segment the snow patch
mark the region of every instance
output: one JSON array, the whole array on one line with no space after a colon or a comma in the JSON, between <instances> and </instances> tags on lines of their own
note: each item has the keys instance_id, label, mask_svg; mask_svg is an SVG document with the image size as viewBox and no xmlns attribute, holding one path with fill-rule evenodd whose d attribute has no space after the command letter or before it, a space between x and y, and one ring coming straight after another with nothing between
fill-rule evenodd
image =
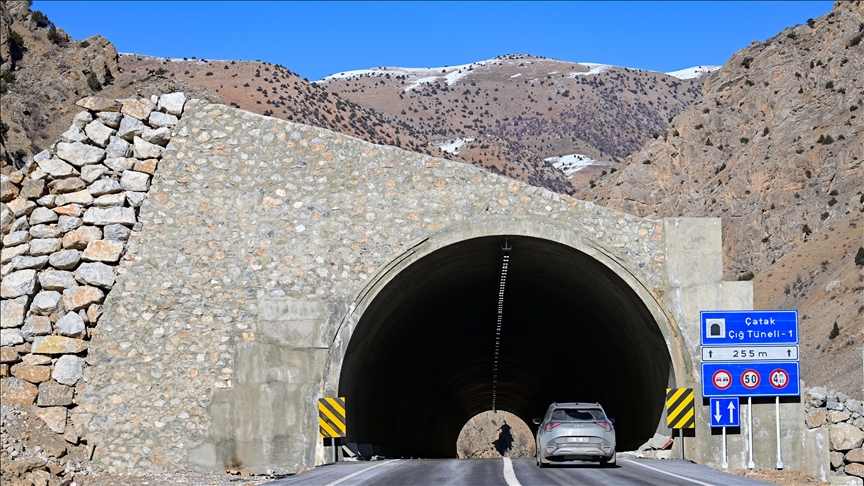
<instances>
[{"instance_id":1,"label":"snow patch","mask_svg":"<svg viewBox=\"0 0 864 486\"><path fill-rule=\"evenodd\" d=\"M704 66L697 66L671 72L663 73L683 80L698 78L704 75L720 69L721 66L706 65Z\"/></svg>"},{"instance_id":2,"label":"snow patch","mask_svg":"<svg viewBox=\"0 0 864 486\"><path fill-rule=\"evenodd\" d=\"M467 138L460 138L453 140L447 142L438 146L438 148L445 152L449 153L453 155L458 155L461 148L464 144L475 140L472 136Z\"/></svg>"},{"instance_id":3,"label":"snow patch","mask_svg":"<svg viewBox=\"0 0 864 486\"><path fill-rule=\"evenodd\" d=\"M514 78L522 76L522 73L517 73L517 74L510 76L510 78Z\"/></svg>"},{"instance_id":4,"label":"snow patch","mask_svg":"<svg viewBox=\"0 0 864 486\"><path fill-rule=\"evenodd\" d=\"M607 162L593 159L586 155L578 154L571 154L568 155L545 158L544 160L552 164L555 168L560 170L568 177L577 172L588 167L600 165L605 166L609 164Z\"/></svg>"},{"instance_id":5,"label":"snow patch","mask_svg":"<svg viewBox=\"0 0 864 486\"><path fill-rule=\"evenodd\" d=\"M379 77L389 74L393 77L398 76L405 76L412 82L403 91L408 91L428 83L433 83L442 78L447 85L452 85L470 74L474 68L489 65L500 65L502 61L493 59L455 66L428 68L381 67L369 69L347 71L333 74L314 82L318 83L325 83L332 80L345 79L366 76L374 76Z\"/></svg>"},{"instance_id":6,"label":"snow patch","mask_svg":"<svg viewBox=\"0 0 864 486\"><path fill-rule=\"evenodd\" d=\"M589 68L589 72L577 72L569 73L566 77L572 78L576 78L577 76L598 74L604 71L609 68L616 67L616 66L594 63L584 63L580 62L579 64L585 66Z\"/></svg>"}]
</instances>

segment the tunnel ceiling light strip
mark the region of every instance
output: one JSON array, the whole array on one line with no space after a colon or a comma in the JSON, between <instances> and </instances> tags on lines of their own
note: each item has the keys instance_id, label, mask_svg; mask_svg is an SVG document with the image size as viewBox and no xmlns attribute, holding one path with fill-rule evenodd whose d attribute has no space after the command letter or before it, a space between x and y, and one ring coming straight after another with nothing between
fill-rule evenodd
<instances>
[{"instance_id":1,"label":"tunnel ceiling light strip","mask_svg":"<svg viewBox=\"0 0 864 486\"><path fill-rule=\"evenodd\" d=\"M495 335L495 349L493 363L492 396L492 411L496 412L498 372L500 340L503 315L504 296L511 249L506 238L505 243L501 250L501 271L499 289L498 295L499 299L497 309L497 323Z\"/></svg>"}]
</instances>

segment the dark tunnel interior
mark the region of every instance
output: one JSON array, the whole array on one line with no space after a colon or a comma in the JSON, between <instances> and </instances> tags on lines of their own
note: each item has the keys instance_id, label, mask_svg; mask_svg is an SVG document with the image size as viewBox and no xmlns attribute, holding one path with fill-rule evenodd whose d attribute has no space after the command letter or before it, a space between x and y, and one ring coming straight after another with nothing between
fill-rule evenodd
<instances>
[{"instance_id":1,"label":"dark tunnel interior","mask_svg":"<svg viewBox=\"0 0 864 486\"><path fill-rule=\"evenodd\" d=\"M494 350L503 235L466 240L437 250L414 263L391 280L363 313L349 343L340 376L339 393L346 398L348 441L379 446L382 454L395 457L456 457L456 440L464 423L479 412L492 409ZM542 416L550 402L599 402L615 421L619 451L633 449L652 437L660 419L672 363L659 327L641 299L611 270L585 253L555 242L523 236L506 236L512 249L504 299L500 347L496 408L513 413L530 425L533 418Z\"/></svg>"}]
</instances>

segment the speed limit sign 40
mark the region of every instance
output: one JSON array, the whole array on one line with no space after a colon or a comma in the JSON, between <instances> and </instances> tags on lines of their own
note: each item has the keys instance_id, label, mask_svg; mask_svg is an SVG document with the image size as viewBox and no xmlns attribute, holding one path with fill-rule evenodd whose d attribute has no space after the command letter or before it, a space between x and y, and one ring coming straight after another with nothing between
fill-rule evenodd
<instances>
[{"instance_id":1,"label":"speed limit sign 40","mask_svg":"<svg viewBox=\"0 0 864 486\"><path fill-rule=\"evenodd\" d=\"M772 386L777 389L781 389L785 387L789 382L789 375L785 370L781 369L776 369L771 372L769 379Z\"/></svg>"},{"instance_id":2,"label":"speed limit sign 40","mask_svg":"<svg viewBox=\"0 0 864 486\"><path fill-rule=\"evenodd\" d=\"M755 389L758 387L761 380L759 373L753 369L746 369L741 375L741 383L746 389L751 390Z\"/></svg>"}]
</instances>

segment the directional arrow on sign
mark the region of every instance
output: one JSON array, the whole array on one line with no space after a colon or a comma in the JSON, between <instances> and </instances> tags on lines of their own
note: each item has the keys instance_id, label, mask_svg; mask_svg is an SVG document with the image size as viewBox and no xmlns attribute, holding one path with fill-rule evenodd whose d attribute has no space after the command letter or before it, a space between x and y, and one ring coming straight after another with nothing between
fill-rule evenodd
<instances>
[{"instance_id":1,"label":"directional arrow on sign","mask_svg":"<svg viewBox=\"0 0 864 486\"><path fill-rule=\"evenodd\" d=\"M715 406L716 410L714 416L716 421L719 422L722 416L720 413L720 401L718 400L719 401L715 401Z\"/></svg>"},{"instance_id":2,"label":"directional arrow on sign","mask_svg":"<svg viewBox=\"0 0 864 486\"><path fill-rule=\"evenodd\" d=\"M728 407L727 406L729 413L729 421L730 423L734 423L735 421L734 417L735 405L733 401L730 401ZM719 407L719 403L718 401L718 405ZM718 420L719 422L719 418L718 416Z\"/></svg>"},{"instance_id":3,"label":"directional arrow on sign","mask_svg":"<svg viewBox=\"0 0 864 486\"><path fill-rule=\"evenodd\" d=\"M740 427L739 406L739 401L738 397L728 397L726 398L710 398L710 409L711 427Z\"/></svg>"}]
</instances>

